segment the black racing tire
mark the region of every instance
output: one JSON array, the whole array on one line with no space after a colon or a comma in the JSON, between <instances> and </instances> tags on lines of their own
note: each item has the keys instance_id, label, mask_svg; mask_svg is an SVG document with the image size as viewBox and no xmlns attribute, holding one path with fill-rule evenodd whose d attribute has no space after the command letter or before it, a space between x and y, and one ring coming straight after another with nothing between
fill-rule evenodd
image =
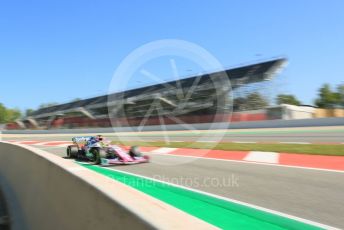
<instances>
[{"instance_id":1,"label":"black racing tire","mask_svg":"<svg viewBox=\"0 0 344 230\"><path fill-rule=\"evenodd\" d=\"M67 146L66 152L66 156L69 158L71 158L71 146Z\"/></svg>"},{"instance_id":2,"label":"black racing tire","mask_svg":"<svg viewBox=\"0 0 344 230\"><path fill-rule=\"evenodd\" d=\"M129 151L129 155L132 157L141 157L142 155L142 153L140 151L138 146L132 146Z\"/></svg>"},{"instance_id":3,"label":"black racing tire","mask_svg":"<svg viewBox=\"0 0 344 230\"><path fill-rule=\"evenodd\" d=\"M91 159L92 163L96 164L100 164L101 163L100 150L99 148L94 148L90 149L90 151L93 155L94 156L92 160Z\"/></svg>"},{"instance_id":4,"label":"black racing tire","mask_svg":"<svg viewBox=\"0 0 344 230\"><path fill-rule=\"evenodd\" d=\"M78 148L75 146L71 145L69 146L68 146L66 151L67 153L67 157L73 159L77 157L79 149L78 151Z\"/></svg>"}]
</instances>

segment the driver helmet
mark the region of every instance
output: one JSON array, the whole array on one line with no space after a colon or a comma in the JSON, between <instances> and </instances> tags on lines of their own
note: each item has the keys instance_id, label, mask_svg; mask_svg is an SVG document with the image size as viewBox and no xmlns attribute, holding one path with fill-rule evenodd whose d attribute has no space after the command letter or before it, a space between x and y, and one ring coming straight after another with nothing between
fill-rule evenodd
<instances>
[{"instance_id":1,"label":"driver helmet","mask_svg":"<svg viewBox=\"0 0 344 230\"><path fill-rule=\"evenodd\" d=\"M96 142L103 141L103 139L104 139L102 135L97 135L95 138L95 140L98 141Z\"/></svg>"}]
</instances>

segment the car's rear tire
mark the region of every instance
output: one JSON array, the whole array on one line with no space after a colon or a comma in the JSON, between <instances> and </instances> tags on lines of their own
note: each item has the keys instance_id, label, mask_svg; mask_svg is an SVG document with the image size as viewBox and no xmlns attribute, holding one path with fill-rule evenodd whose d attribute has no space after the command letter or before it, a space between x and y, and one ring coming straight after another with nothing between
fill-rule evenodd
<instances>
[{"instance_id":1,"label":"car's rear tire","mask_svg":"<svg viewBox=\"0 0 344 230\"><path fill-rule=\"evenodd\" d=\"M72 159L77 157L79 149L78 151L78 148L76 146L70 145L72 146L68 146L66 152L67 152L67 156L68 158L72 158Z\"/></svg>"}]
</instances>

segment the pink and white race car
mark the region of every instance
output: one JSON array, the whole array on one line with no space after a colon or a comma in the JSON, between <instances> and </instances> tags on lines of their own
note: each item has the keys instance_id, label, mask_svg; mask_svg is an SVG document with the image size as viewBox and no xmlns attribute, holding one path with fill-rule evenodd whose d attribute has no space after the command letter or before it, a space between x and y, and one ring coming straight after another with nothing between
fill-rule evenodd
<instances>
[{"instance_id":1,"label":"pink and white race car","mask_svg":"<svg viewBox=\"0 0 344 230\"><path fill-rule=\"evenodd\" d=\"M94 137L92 136L88 136L76 137L72 138L73 144L67 147L67 157L75 159L79 161L89 162L95 164L99 164L104 166L115 165L121 165L132 164L145 163L149 162L149 156L143 155L139 150L138 146L132 146L129 151L127 151L120 147L116 145L112 145L108 142L105 141L100 135Z\"/></svg>"}]
</instances>

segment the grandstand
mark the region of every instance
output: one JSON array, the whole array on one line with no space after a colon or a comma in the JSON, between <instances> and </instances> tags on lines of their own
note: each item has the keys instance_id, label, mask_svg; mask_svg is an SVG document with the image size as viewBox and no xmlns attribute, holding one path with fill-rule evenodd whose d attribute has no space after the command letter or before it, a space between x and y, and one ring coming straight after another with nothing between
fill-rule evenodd
<instances>
[{"instance_id":1,"label":"grandstand","mask_svg":"<svg viewBox=\"0 0 344 230\"><path fill-rule=\"evenodd\" d=\"M7 125L7 129L28 128L32 129L51 128L58 128L63 127L68 128L91 127L108 127L112 125L121 126L151 125L183 123L199 123L225 121L229 120L232 106L231 90L234 90L244 85L270 80L278 71L286 61L285 59L275 59L267 61L230 69L223 71L204 74L183 79L144 87L81 100L49 107L39 109L24 119Z\"/></svg>"}]
</instances>

